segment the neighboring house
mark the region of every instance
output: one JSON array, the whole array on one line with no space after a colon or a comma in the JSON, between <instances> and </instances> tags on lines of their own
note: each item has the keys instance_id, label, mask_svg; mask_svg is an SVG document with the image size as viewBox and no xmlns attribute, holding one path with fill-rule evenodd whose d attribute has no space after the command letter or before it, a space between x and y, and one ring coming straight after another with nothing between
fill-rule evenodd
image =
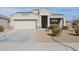
<instances>
[{"instance_id":1,"label":"neighboring house","mask_svg":"<svg viewBox=\"0 0 79 59\"><path fill-rule=\"evenodd\" d=\"M72 26L72 22L70 21L66 21L66 26L67 26L69 31L72 31L73 30Z\"/></svg>"},{"instance_id":2,"label":"neighboring house","mask_svg":"<svg viewBox=\"0 0 79 59\"><path fill-rule=\"evenodd\" d=\"M9 20L10 22L10 18L2 15L0 15L0 26L3 26L4 28L8 28L10 24Z\"/></svg>"},{"instance_id":3,"label":"neighboring house","mask_svg":"<svg viewBox=\"0 0 79 59\"><path fill-rule=\"evenodd\" d=\"M12 26L17 29L30 29L43 28L47 28L53 24L57 24L62 28L64 26L66 26L65 22L65 18L63 14L54 14L49 12L47 8L41 8L39 9L34 9L33 12L17 12L10 16L11 20L11 26Z\"/></svg>"}]
</instances>

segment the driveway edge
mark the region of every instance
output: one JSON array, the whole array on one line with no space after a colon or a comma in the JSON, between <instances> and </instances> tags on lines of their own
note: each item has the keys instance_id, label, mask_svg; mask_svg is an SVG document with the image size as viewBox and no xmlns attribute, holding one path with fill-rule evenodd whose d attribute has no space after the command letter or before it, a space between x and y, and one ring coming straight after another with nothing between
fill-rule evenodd
<instances>
[{"instance_id":1,"label":"driveway edge","mask_svg":"<svg viewBox=\"0 0 79 59\"><path fill-rule=\"evenodd\" d=\"M61 42L56 39L56 37L53 37L53 40L64 47L66 47L72 50L72 51L76 51L78 50L68 45Z\"/></svg>"}]
</instances>

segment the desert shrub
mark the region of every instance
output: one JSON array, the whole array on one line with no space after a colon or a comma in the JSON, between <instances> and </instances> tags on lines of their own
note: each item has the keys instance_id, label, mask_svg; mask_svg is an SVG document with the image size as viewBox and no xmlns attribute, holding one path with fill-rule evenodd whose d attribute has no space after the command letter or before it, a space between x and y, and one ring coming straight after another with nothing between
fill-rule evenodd
<instances>
[{"instance_id":1,"label":"desert shrub","mask_svg":"<svg viewBox=\"0 0 79 59\"><path fill-rule=\"evenodd\" d=\"M61 32L61 31L60 27L56 24L55 24L53 25L52 26L52 33L54 36L58 36Z\"/></svg>"},{"instance_id":2,"label":"desert shrub","mask_svg":"<svg viewBox=\"0 0 79 59\"><path fill-rule=\"evenodd\" d=\"M0 32L3 32L4 31L4 27L2 26L0 26Z\"/></svg>"}]
</instances>

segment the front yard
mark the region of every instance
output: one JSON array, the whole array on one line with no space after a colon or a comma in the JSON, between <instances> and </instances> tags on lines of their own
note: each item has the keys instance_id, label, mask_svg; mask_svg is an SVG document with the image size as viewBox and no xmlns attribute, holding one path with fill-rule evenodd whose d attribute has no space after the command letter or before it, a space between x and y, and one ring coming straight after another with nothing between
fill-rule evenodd
<instances>
[{"instance_id":1,"label":"front yard","mask_svg":"<svg viewBox=\"0 0 79 59\"><path fill-rule=\"evenodd\" d=\"M78 36L74 33L70 31L66 30L63 30L61 34L60 35L55 37L58 41L62 42L66 42L64 43L68 42L72 43L73 42L79 42L79 36ZM54 35L53 37L52 34L50 30L48 31L43 30L39 29L41 30L37 30L36 38L35 41L40 42L54 42L53 39Z\"/></svg>"},{"instance_id":2,"label":"front yard","mask_svg":"<svg viewBox=\"0 0 79 59\"><path fill-rule=\"evenodd\" d=\"M58 41L63 42L71 42L69 43L75 42L79 42L79 36L78 36L73 32L65 30L64 29L60 36L56 37Z\"/></svg>"},{"instance_id":3,"label":"front yard","mask_svg":"<svg viewBox=\"0 0 79 59\"><path fill-rule=\"evenodd\" d=\"M60 51L59 49L61 48L62 51L64 51L62 50L63 48L66 49L67 52L69 48L70 50L77 51L79 50L79 36L77 36L76 34L70 31L67 30L63 30L62 33L59 36L53 36L51 30L46 31L46 30L41 30L41 29L40 30L37 30L36 39L35 39L35 42L37 42L37 43L46 43L47 45L49 42L51 45L50 46L53 46L51 48L53 48L52 50L55 48L55 43L57 45L56 47L58 51ZM59 46L61 46L60 48ZM54 47L54 48L53 47ZM57 47L58 47L58 48Z\"/></svg>"}]
</instances>

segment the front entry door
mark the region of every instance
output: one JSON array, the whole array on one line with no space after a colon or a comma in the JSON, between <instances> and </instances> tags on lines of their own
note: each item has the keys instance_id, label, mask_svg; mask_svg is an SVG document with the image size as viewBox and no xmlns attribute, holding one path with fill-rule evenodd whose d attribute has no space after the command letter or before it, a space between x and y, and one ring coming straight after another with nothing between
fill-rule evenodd
<instances>
[{"instance_id":1,"label":"front entry door","mask_svg":"<svg viewBox=\"0 0 79 59\"><path fill-rule=\"evenodd\" d=\"M41 16L42 23L41 21L42 28L47 28L47 23L48 17L46 16Z\"/></svg>"}]
</instances>

